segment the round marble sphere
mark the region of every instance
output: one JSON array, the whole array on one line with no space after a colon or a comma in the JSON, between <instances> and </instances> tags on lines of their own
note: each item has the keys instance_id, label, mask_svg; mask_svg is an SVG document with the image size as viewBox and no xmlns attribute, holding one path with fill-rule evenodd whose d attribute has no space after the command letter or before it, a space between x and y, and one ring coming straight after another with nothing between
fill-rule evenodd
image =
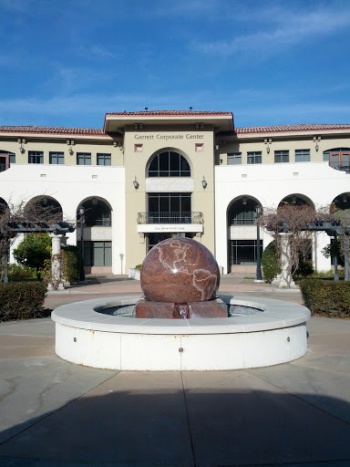
<instances>
[{"instance_id":1,"label":"round marble sphere","mask_svg":"<svg viewBox=\"0 0 350 467\"><path fill-rule=\"evenodd\" d=\"M152 301L182 303L207 301L216 298L217 293L220 283L220 273L218 265L215 259L211 253L206 247L194 240L187 238L179 237L181 238L170 238L163 241L154 246L147 255L143 262L140 276L142 289L146 300Z\"/></svg>"}]
</instances>

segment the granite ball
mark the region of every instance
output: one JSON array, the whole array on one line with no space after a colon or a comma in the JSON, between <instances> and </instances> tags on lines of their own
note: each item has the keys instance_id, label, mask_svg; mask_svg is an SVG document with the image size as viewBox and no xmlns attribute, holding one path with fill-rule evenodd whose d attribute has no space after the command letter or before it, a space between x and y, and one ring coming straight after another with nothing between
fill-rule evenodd
<instances>
[{"instance_id":1,"label":"granite ball","mask_svg":"<svg viewBox=\"0 0 350 467\"><path fill-rule=\"evenodd\" d=\"M147 255L142 265L140 278L141 284L145 299L151 301L181 303L209 301L216 298L218 289L220 284L220 273L218 265L212 253L204 246L195 240L184 237L178 238L170 238L163 241L154 246Z\"/></svg>"}]
</instances>

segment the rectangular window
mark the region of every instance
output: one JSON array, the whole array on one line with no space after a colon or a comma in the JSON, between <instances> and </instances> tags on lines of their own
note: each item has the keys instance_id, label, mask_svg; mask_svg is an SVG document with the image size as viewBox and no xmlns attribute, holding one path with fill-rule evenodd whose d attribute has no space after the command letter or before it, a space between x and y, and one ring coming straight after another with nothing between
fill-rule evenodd
<instances>
[{"instance_id":1,"label":"rectangular window","mask_svg":"<svg viewBox=\"0 0 350 467\"><path fill-rule=\"evenodd\" d=\"M295 162L310 162L310 149L298 149L300 150L295 150Z\"/></svg>"},{"instance_id":2,"label":"rectangular window","mask_svg":"<svg viewBox=\"0 0 350 467\"><path fill-rule=\"evenodd\" d=\"M288 163L289 161L289 150L276 150L274 153L274 162L277 163Z\"/></svg>"},{"instance_id":3,"label":"rectangular window","mask_svg":"<svg viewBox=\"0 0 350 467\"><path fill-rule=\"evenodd\" d=\"M191 223L191 194L183 193L150 193L148 196L148 223Z\"/></svg>"},{"instance_id":4,"label":"rectangular window","mask_svg":"<svg viewBox=\"0 0 350 467\"><path fill-rule=\"evenodd\" d=\"M91 165L91 153L77 153L77 165Z\"/></svg>"},{"instance_id":5,"label":"rectangular window","mask_svg":"<svg viewBox=\"0 0 350 467\"><path fill-rule=\"evenodd\" d=\"M98 153L97 156L97 165L111 166L111 154Z\"/></svg>"},{"instance_id":6,"label":"rectangular window","mask_svg":"<svg viewBox=\"0 0 350 467\"><path fill-rule=\"evenodd\" d=\"M49 155L49 163L52 164L64 164L64 153L62 152L50 152Z\"/></svg>"},{"instance_id":7,"label":"rectangular window","mask_svg":"<svg viewBox=\"0 0 350 467\"><path fill-rule=\"evenodd\" d=\"M112 249L112 242L108 241L84 241L84 264L87 266L112 266L112 257L111 253ZM77 242L78 248L80 252L80 242Z\"/></svg>"},{"instance_id":8,"label":"rectangular window","mask_svg":"<svg viewBox=\"0 0 350 467\"><path fill-rule=\"evenodd\" d=\"M250 164L261 164L262 162L262 153L261 151L257 151L255 152L248 152L247 155L247 163Z\"/></svg>"},{"instance_id":9,"label":"rectangular window","mask_svg":"<svg viewBox=\"0 0 350 467\"><path fill-rule=\"evenodd\" d=\"M41 151L29 151L28 154L28 163L31 164L43 164L44 162L44 153Z\"/></svg>"},{"instance_id":10,"label":"rectangular window","mask_svg":"<svg viewBox=\"0 0 350 467\"><path fill-rule=\"evenodd\" d=\"M9 153L9 163L11 167L11 164L15 164L16 162L16 154L14 153Z\"/></svg>"},{"instance_id":11,"label":"rectangular window","mask_svg":"<svg viewBox=\"0 0 350 467\"><path fill-rule=\"evenodd\" d=\"M239 153L231 153L227 154L227 161L228 165L232 165L241 164L242 162L242 155L239 151Z\"/></svg>"}]
</instances>

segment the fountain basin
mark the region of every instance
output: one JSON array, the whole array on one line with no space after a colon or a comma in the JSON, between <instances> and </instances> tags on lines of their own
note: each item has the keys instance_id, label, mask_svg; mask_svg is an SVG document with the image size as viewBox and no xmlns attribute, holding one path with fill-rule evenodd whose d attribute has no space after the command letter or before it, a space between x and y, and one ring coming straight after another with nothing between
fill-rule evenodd
<instances>
[{"instance_id":1,"label":"fountain basin","mask_svg":"<svg viewBox=\"0 0 350 467\"><path fill-rule=\"evenodd\" d=\"M55 323L56 343L55 349L58 356L73 363L98 368L118 370L147 371L228 370L269 366L291 361L303 356L307 350L307 334L306 323L310 316L310 311L305 307L294 303L260 298L258 302L249 301L244 297L221 297L228 305L245 306L258 311L248 315L238 314L228 318L216 318L188 320L155 319L114 316L101 313L102 309L136 304L140 296L124 295L119 297L83 301L57 307L52 314L52 318Z\"/></svg>"}]
</instances>

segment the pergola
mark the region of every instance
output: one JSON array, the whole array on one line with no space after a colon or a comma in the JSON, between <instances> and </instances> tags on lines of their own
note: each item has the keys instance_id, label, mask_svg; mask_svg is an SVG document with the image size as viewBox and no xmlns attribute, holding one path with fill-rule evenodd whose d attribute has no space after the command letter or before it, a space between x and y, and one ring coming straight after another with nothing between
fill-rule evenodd
<instances>
[{"instance_id":1,"label":"pergola","mask_svg":"<svg viewBox=\"0 0 350 467\"><path fill-rule=\"evenodd\" d=\"M52 234L52 273L53 279L59 282L61 274L60 265L57 259L56 259L61 250L61 241L60 236L64 237L67 233L71 233L75 231L75 227L71 224L64 221L56 222L51 224L43 221L33 222L24 220L12 221L5 222L0 229L0 240L3 238L9 239L20 233L48 233ZM4 282L8 282L7 269L7 254L5 254L4 261L5 265L4 278ZM63 284L59 284L58 287L62 288Z\"/></svg>"}]
</instances>

